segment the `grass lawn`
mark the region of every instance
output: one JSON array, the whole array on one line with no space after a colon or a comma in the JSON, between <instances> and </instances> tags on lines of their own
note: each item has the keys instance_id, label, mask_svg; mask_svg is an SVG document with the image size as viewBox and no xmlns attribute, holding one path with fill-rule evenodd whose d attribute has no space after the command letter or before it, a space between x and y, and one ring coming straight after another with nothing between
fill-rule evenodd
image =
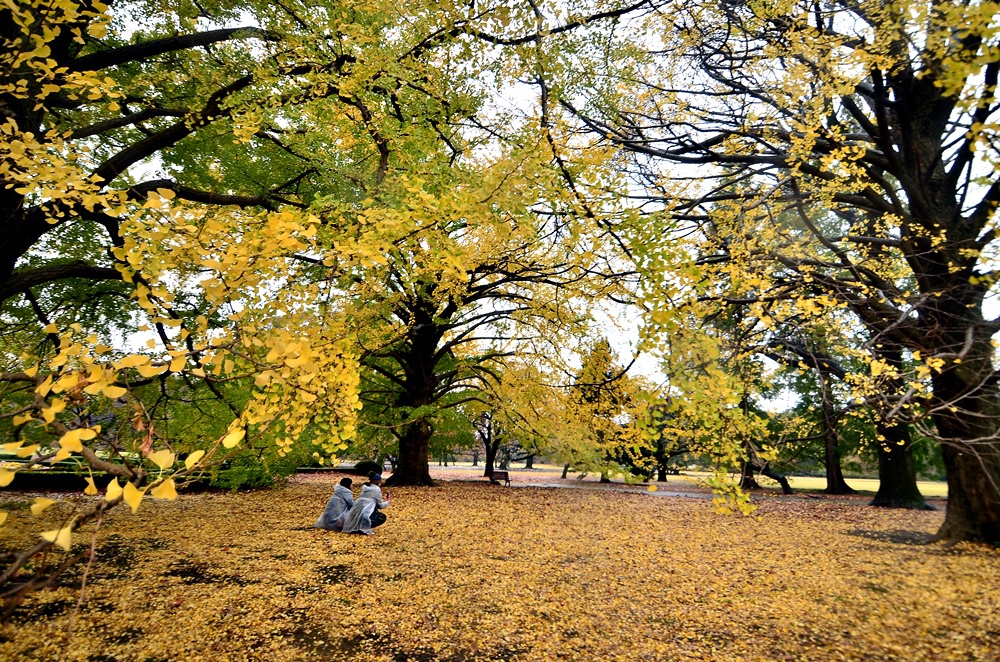
<instances>
[{"instance_id":1,"label":"grass lawn","mask_svg":"<svg viewBox=\"0 0 1000 662\"><path fill-rule=\"evenodd\" d=\"M793 489L820 492L826 488L826 478L813 476L795 476L789 475L788 480ZM927 498L942 499L947 497L947 483L943 481L918 481L918 486L922 494ZM879 489L879 479L859 478L846 478L848 485L862 493L869 493L873 496ZM530 473L537 474L561 474L563 467L554 465L536 463ZM455 471L464 470L473 470L482 473L482 466L474 467L468 462L452 462L448 468ZM778 483L763 476L756 476L757 480L763 486L780 489ZM685 471L684 476L696 478L703 478L711 475L707 472ZM669 482L673 484L685 478L671 476ZM589 480L597 480L599 476L593 475ZM433 468L441 472L442 468L435 465ZM515 467L512 471L520 471L519 467ZM575 476L571 471L570 476Z\"/></svg>"},{"instance_id":2,"label":"grass lawn","mask_svg":"<svg viewBox=\"0 0 1000 662\"><path fill-rule=\"evenodd\" d=\"M34 596L0 631L0 660L184 661L203 660L341 660L403 662L498 660L718 660L997 661L1000 650L1000 551L974 546L921 545L940 523L943 513L876 510L855 499L762 498L759 518L717 516L707 499L596 489L503 488L479 482L445 482L435 489L394 489L388 522L373 536L350 536L311 529L337 478L319 473L270 492L184 494L175 502L144 501L137 515L119 507L104 524L84 603L71 634L67 625L78 594L65 587ZM37 518L17 508L0 532L0 546L9 548L27 539L40 520L59 519L56 505ZM90 537L79 533L74 542L85 545Z\"/></svg>"}]
</instances>

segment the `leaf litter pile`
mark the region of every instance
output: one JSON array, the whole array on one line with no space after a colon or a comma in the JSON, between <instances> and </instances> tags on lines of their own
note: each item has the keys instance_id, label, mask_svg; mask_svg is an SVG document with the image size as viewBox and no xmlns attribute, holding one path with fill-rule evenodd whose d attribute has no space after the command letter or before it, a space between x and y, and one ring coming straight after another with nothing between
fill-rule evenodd
<instances>
[{"instance_id":1,"label":"leaf litter pile","mask_svg":"<svg viewBox=\"0 0 1000 662\"><path fill-rule=\"evenodd\" d=\"M836 500L764 499L758 518L721 517L707 500L583 489L503 488L482 483L446 482L433 489L394 489L388 522L372 536L347 535L311 529L338 477L330 476L273 491L184 495L175 502L146 503L136 515L118 508L103 525L83 604L69 629L79 595L68 586L34 594L0 631L0 659L123 661L246 660L470 661L475 660L952 660L996 662L1000 657L1000 552L982 546L921 544L941 523L941 512L888 511ZM0 546L11 548L22 542L29 514L22 508L0 532ZM81 549L91 537L78 533Z\"/></svg>"}]
</instances>

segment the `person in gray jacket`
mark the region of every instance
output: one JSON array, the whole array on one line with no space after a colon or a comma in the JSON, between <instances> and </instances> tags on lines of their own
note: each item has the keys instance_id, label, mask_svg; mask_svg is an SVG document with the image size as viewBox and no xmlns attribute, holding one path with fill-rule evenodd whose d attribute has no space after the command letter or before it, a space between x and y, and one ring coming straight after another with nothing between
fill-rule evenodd
<instances>
[{"instance_id":1,"label":"person in gray jacket","mask_svg":"<svg viewBox=\"0 0 1000 662\"><path fill-rule=\"evenodd\" d=\"M333 495L329 499L323 512L313 527L341 532L347 514L355 504L351 489L352 479L344 477L335 488Z\"/></svg>"},{"instance_id":2,"label":"person in gray jacket","mask_svg":"<svg viewBox=\"0 0 1000 662\"><path fill-rule=\"evenodd\" d=\"M386 517L380 510L389 507L389 493L386 494L386 498L383 502L380 486L382 479L382 475L373 473L369 477L369 482L363 486L360 495L352 508L345 518L342 532L372 535L372 529L385 522Z\"/></svg>"}]
</instances>

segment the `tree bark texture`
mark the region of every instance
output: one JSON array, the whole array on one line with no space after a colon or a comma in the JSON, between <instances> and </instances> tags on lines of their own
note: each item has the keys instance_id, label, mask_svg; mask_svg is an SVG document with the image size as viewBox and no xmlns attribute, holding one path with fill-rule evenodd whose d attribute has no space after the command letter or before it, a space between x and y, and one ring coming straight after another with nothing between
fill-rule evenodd
<instances>
[{"instance_id":1,"label":"tree bark texture","mask_svg":"<svg viewBox=\"0 0 1000 662\"><path fill-rule=\"evenodd\" d=\"M850 494L856 491L846 483L843 476L836 427L836 418L833 407L833 403L829 388L829 374L820 368L819 373L822 398L824 453L827 483L825 494Z\"/></svg>"},{"instance_id":2,"label":"tree bark texture","mask_svg":"<svg viewBox=\"0 0 1000 662\"><path fill-rule=\"evenodd\" d=\"M407 485L430 486L434 485L429 473L428 453L432 427L428 421L417 421L408 426L400 440L398 460L396 470L384 483L388 486L400 486Z\"/></svg>"},{"instance_id":3,"label":"tree bark texture","mask_svg":"<svg viewBox=\"0 0 1000 662\"><path fill-rule=\"evenodd\" d=\"M939 539L964 540L994 544L1000 543L1000 445L998 441L1000 422L1000 394L997 390L992 362L992 345L984 338L979 352L971 351L963 363L934 377L934 422L942 444L942 453L947 475L949 495L945 520L937 535ZM970 359L974 352L980 356L977 360Z\"/></svg>"}]
</instances>

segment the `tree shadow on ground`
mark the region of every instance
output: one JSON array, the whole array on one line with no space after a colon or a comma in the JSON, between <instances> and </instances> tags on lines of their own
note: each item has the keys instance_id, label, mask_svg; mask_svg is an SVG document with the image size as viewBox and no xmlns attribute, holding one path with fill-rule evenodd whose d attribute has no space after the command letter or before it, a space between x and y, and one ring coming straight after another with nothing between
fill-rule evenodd
<instances>
[{"instance_id":1,"label":"tree shadow on ground","mask_svg":"<svg viewBox=\"0 0 1000 662\"><path fill-rule=\"evenodd\" d=\"M925 545L934 541L934 534L922 531L902 530L881 531L862 529L855 529L847 532L846 534L882 542L911 545Z\"/></svg>"}]
</instances>

